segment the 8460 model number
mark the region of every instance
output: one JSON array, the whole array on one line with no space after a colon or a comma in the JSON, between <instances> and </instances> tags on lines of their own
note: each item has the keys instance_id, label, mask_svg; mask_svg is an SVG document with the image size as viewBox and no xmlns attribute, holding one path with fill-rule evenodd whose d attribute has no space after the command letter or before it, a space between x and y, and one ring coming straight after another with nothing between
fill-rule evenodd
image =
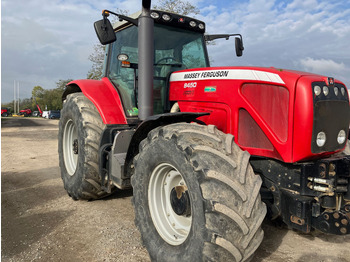
<instances>
[{"instance_id":1,"label":"8460 model number","mask_svg":"<svg viewBox=\"0 0 350 262\"><path fill-rule=\"evenodd\" d=\"M189 82L191 83L186 83L184 84L184 88L196 88L197 84L197 82Z\"/></svg>"}]
</instances>

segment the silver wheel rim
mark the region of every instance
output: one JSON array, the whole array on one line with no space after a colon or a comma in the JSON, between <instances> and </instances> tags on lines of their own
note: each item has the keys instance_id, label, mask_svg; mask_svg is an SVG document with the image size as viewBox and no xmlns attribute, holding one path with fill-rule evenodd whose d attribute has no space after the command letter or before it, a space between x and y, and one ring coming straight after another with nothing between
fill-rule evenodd
<instances>
[{"instance_id":1,"label":"silver wheel rim","mask_svg":"<svg viewBox=\"0 0 350 262\"><path fill-rule=\"evenodd\" d=\"M72 119L68 120L64 128L63 137L63 154L65 166L67 171L70 176L73 176L75 172L77 166L78 158L78 154L74 153L74 146L75 140L76 142L78 138L77 134L77 130L72 120L70 120Z\"/></svg>"},{"instance_id":2,"label":"silver wheel rim","mask_svg":"<svg viewBox=\"0 0 350 262\"><path fill-rule=\"evenodd\" d=\"M172 245L181 245L187 238L190 231L192 220L192 215L186 217L177 215L174 211L171 204L170 195L173 188L177 186L187 187L183 177L177 169L171 165L163 162L154 169L151 175L148 191L149 207L152 219L158 233L166 242Z\"/></svg>"}]
</instances>

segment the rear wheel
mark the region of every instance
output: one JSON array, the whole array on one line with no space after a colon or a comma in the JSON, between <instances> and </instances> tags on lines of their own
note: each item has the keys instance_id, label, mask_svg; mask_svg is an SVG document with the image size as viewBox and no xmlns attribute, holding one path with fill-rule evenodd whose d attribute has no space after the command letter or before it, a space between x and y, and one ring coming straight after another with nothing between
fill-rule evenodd
<instances>
[{"instance_id":1,"label":"rear wheel","mask_svg":"<svg viewBox=\"0 0 350 262\"><path fill-rule=\"evenodd\" d=\"M101 178L98 171L99 163L98 153L100 137L105 126L95 106L81 93L69 94L63 105L62 114L59 124L59 163L61 172L61 176L67 193L75 200L81 199L86 200L102 198L108 195L101 187Z\"/></svg>"},{"instance_id":2,"label":"rear wheel","mask_svg":"<svg viewBox=\"0 0 350 262\"><path fill-rule=\"evenodd\" d=\"M5 112L1 115L4 117L8 117L8 113L6 112Z\"/></svg>"},{"instance_id":3,"label":"rear wheel","mask_svg":"<svg viewBox=\"0 0 350 262\"><path fill-rule=\"evenodd\" d=\"M158 128L150 132L149 136L140 145L140 152L135 158L135 173L132 177L132 182L134 195L133 200L135 211L135 222L141 233L142 239L153 261L243 261L249 259L260 244L263 238L263 233L261 225L266 213L266 208L260 198L261 178L254 173L249 163L249 154L243 151L234 143L232 135L227 135L218 130L213 126L205 126L181 123Z\"/></svg>"}]
</instances>

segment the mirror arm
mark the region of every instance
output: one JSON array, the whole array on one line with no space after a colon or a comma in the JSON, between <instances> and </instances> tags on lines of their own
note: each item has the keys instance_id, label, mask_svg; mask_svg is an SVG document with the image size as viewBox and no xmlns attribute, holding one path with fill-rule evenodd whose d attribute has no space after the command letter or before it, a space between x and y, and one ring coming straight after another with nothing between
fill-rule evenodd
<instances>
[{"instance_id":1,"label":"mirror arm","mask_svg":"<svg viewBox=\"0 0 350 262\"><path fill-rule=\"evenodd\" d=\"M215 34L213 35L205 35L204 38L205 36L205 41L210 41L221 38L225 38L227 40L232 36L239 36L243 44L242 37L242 35L240 34Z\"/></svg>"},{"instance_id":2,"label":"mirror arm","mask_svg":"<svg viewBox=\"0 0 350 262\"><path fill-rule=\"evenodd\" d=\"M134 19L124 15L118 14L114 12L107 10L103 10L102 14L104 19L108 19L106 18L110 15L108 14L112 14L118 17L120 22L124 20L133 24L134 25L138 26L138 19Z\"/></svg>"}]
</instances>

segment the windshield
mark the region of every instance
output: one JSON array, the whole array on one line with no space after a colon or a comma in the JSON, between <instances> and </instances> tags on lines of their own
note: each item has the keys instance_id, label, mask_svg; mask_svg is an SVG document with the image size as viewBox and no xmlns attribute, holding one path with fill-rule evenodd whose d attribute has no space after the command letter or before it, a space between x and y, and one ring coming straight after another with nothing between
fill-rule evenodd
<instances>
[{"instance_id":1,"label":"windshield","mask_svg":"<svg viewBox=\"0 0 350 262\"><path fill-rule=\"evenodd\" d=\"M168 82L170 73L175 71L192 68L206 67L209 66L203 35L199 33L173 27L168 27L163 25L155 24L154 33L154 45L155 49L154 58L154 84L153 88L154 106L154 114L162 113L167 111L168 91ZM137 27L131 26L121 31L117 32L117 41L112 44L109 64L107 72L108 76L118 89L122 99L125 110L126 116L137 116L138 112L137 107L137 78L138 72L137 68L138 58L138 50L137 45L138 41L137 32ZM119 54L125 54L129 57L128 61L137 66L134 68L123 68L117 58Z\"/></svg>"}]
</instances>

